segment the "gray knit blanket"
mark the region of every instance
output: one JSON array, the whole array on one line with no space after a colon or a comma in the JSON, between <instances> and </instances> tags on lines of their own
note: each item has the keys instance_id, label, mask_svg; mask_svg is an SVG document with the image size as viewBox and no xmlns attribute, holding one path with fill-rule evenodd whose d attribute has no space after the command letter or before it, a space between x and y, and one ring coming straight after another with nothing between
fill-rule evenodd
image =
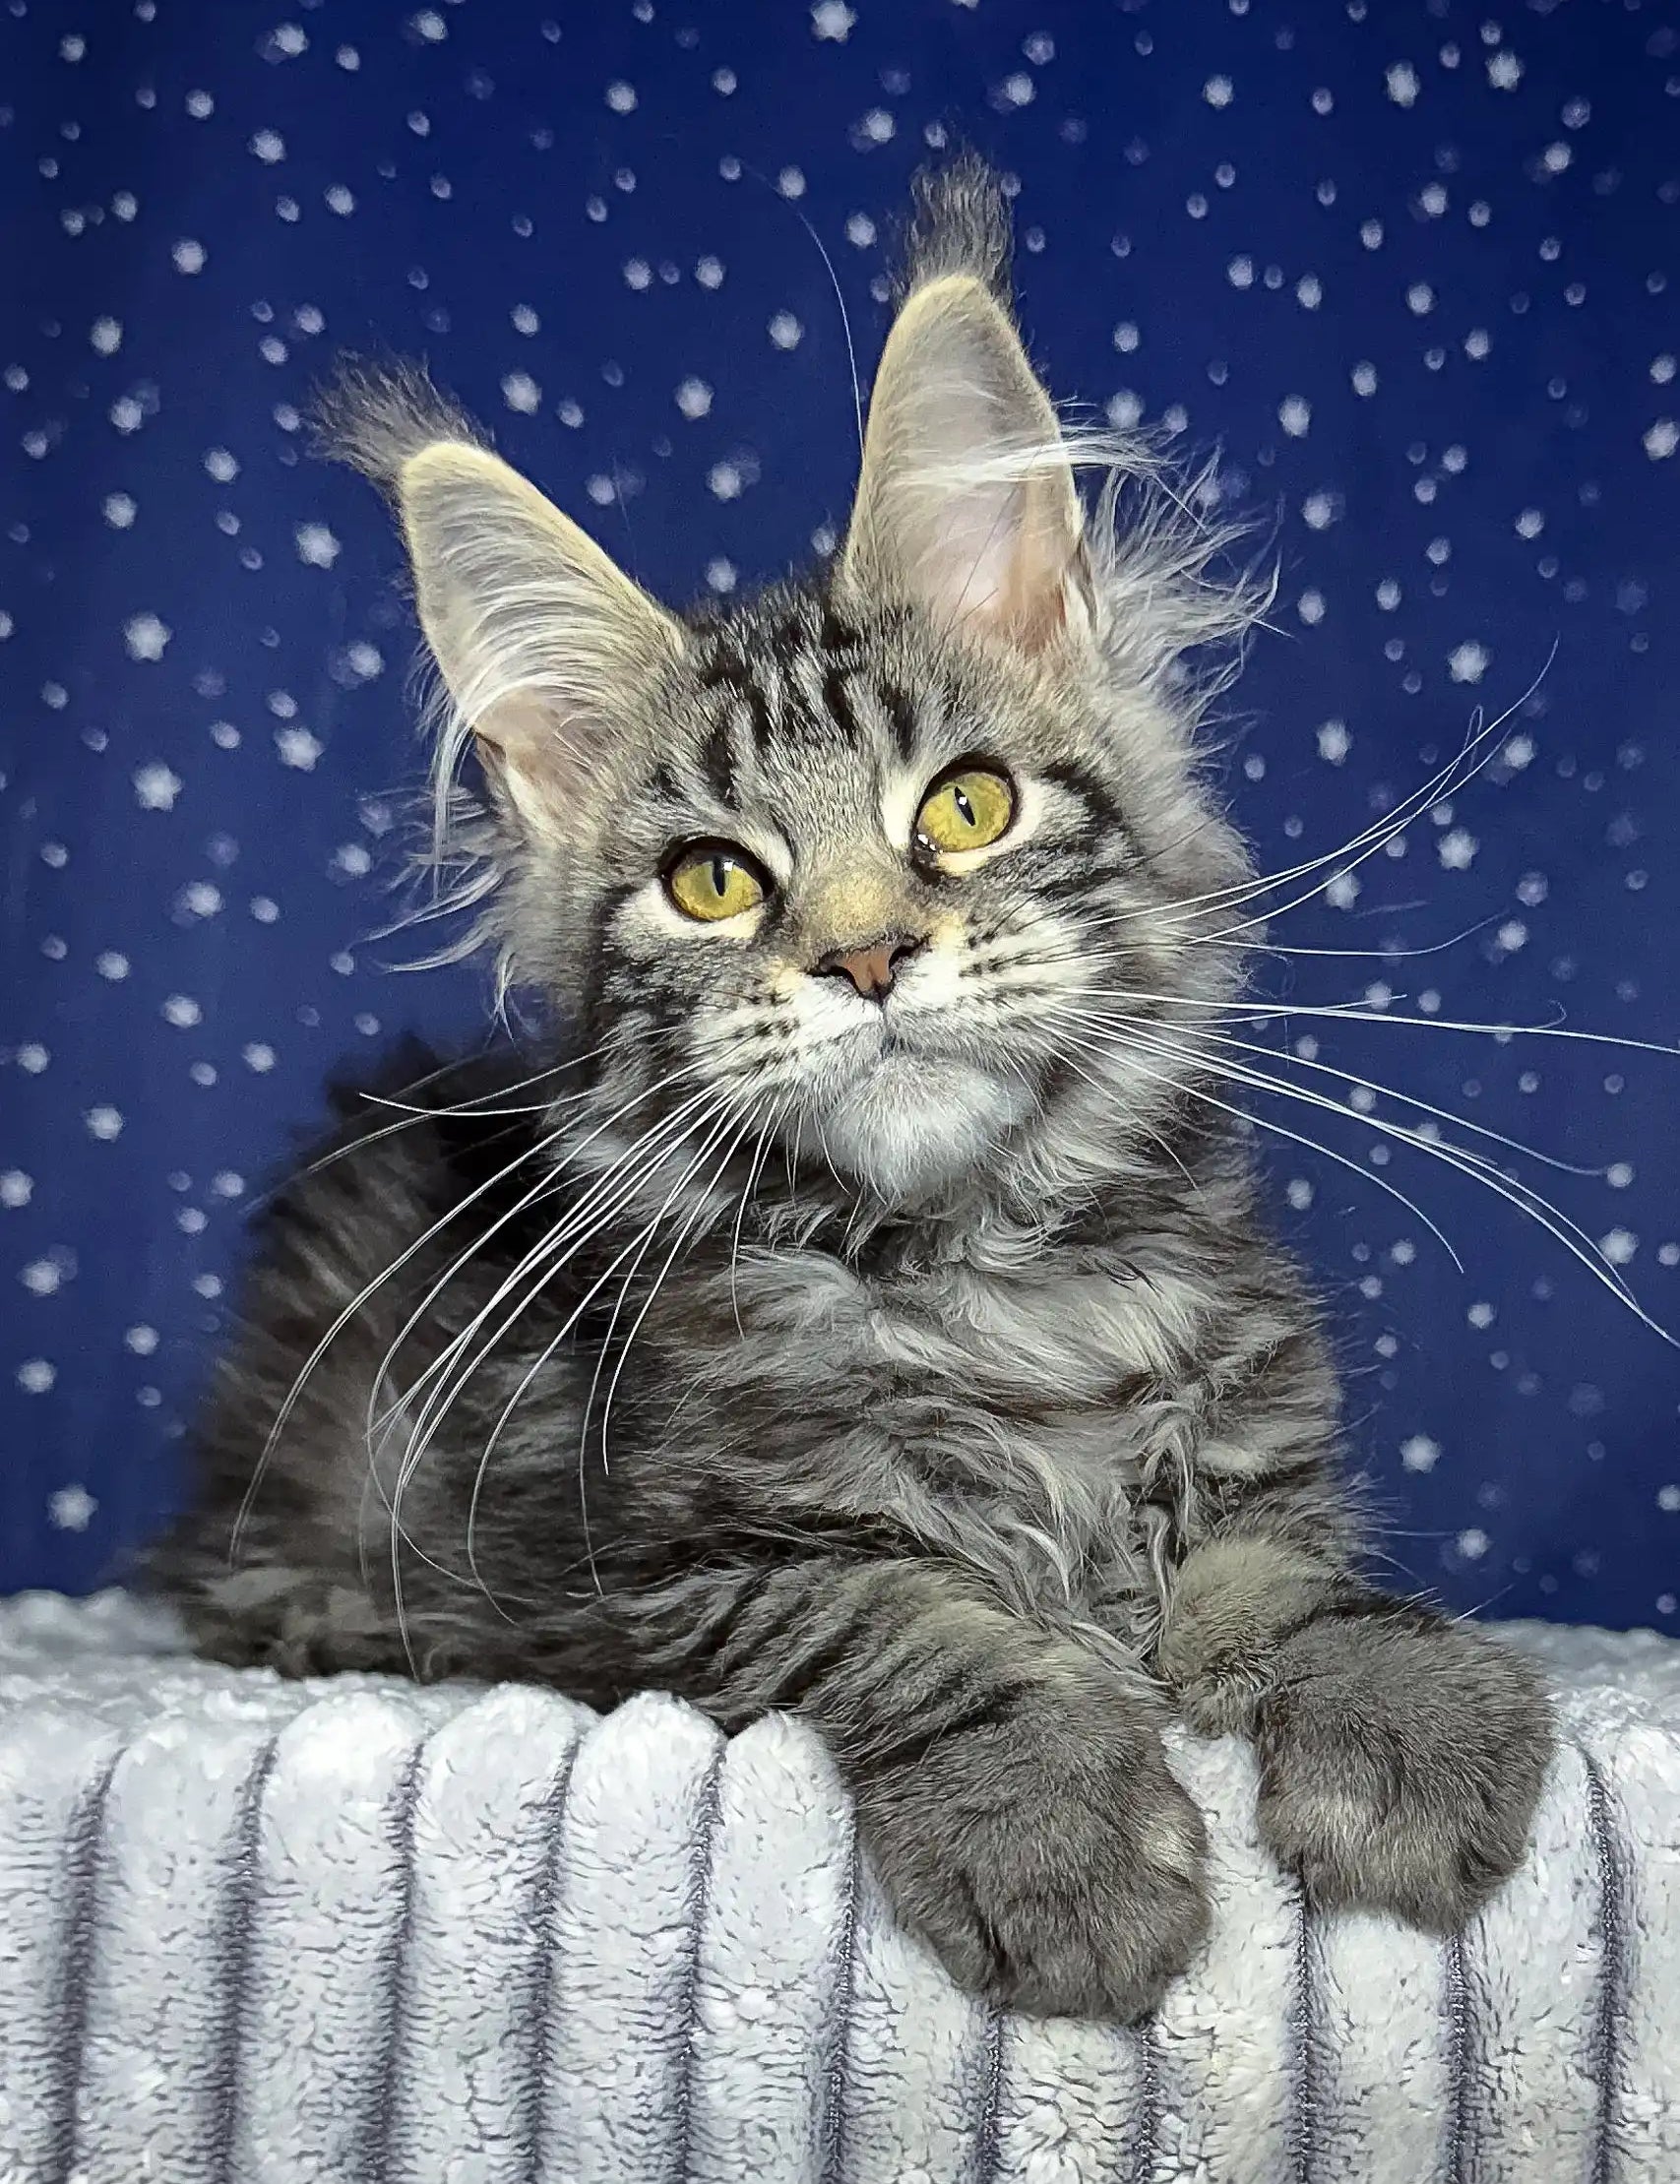
<instances>
[{"instance_id":1,"label":"gray knit blanket","mask_svg":"<svg viewBox=\"0 0 1680 2184\"><path fill-rule=\"evenodd\" d=\"M1463 1936L1444 1944L1366 1916L1314 1919L1255 1842L1252 1759L1239 1743L1178 1739L1174 1759L1212 1820L1216 1915L1213 1941L1152 2021L1137 2029L999 2017L961 1995L894 1923L855 1848L846 1801L816 1740L775 1717L726 1742L694 1711L652 1696L604 1717L535 1688L416 1687L359 1676L296 1685L179 1658L170 1629L112 1593L79 1606L41 1594L0 1604L0 2184L1680 2184L1680 1646L1651 1636L1509 1627L1548 1666L1566 1730L1527 1867Z\"/></svg>"}]
</instances>

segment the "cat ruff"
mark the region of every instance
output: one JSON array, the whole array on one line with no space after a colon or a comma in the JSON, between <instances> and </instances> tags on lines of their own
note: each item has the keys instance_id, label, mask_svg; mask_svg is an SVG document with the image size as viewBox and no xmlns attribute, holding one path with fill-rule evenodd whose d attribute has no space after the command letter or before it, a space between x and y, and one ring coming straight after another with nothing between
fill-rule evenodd
<instances>
[{"instance_id":1,"label":"cat ruff","mask_svg":"<svg viewBox=\"0 0 1680 2184\"><path fill-rule=\"evenodd\" d=\"M848 1805L814 1735L776 1717L726 1741L692 1709L651 1696L603 1717L536 1688L411 1685L359 1675L299 1684L181 1658L171 1629L114 1592L78 1605L38 1594L0 1604L0 2184L1673 2184L1680 2176L1680 1646L1655 1637L1514 1626L1558 1691L1563 1738L1525 1867L1462 1938L1444 1944L1369 1916L1310 1917L1255 1840L1253 1760L1243 1744L1173 1736L1173 1762L1211 1818L1213 1939L1140 2029L1000 2017L963 1996L892 1921L854 1847Z\"/></svg>"}]
</instances>

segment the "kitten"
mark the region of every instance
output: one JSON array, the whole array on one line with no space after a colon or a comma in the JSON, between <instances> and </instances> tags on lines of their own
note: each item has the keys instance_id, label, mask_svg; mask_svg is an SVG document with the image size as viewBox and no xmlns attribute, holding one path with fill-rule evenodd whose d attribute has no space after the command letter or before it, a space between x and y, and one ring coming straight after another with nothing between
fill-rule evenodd
<instances>
[{"instance_id":1,"label":"kitten","mask_svg":"<svg viewBox=\"0 0 1680 2184\"><path fill-rule=\"evenodd\" d=\"M1194 530L1083 512L1066 444L1010 318L1004 205L983 167L961 160L919 186L902 303L876 378L856 507L832 571L683 617L653 601L416 377L350 380L335 404L339 445L396 500L445 698L440 780L472 740L488 786L478 834L490 916L511 969L577 1029L572 1049L436 1070L399 1107L346 1099L340 1136L274 1205L199 1445L201 1495L156 1561L207 1653L300 1672L348 1667L543 1679L603 1706L644 1685L682 1693L732 1730L768 1708L794 1709L827 1738L896 1908L964 1984L1026 2011L1129 2019L1149 2008L1205 1935L1204 1825L1163 1756L1164 1716L1256 1740L1265 1839L1320 1904L1370 1904L1441 1931L1458 1926L1519 1862L1550 1747L1548 1711L1530 1669L1480 1633L1367 1586L1356 1507L1338 1475L1338 1389L1315 1303L1260 1221L1251 1156L1200 1028L1237 995L1250 867L1198 774L1187 651L1237 622Z\"/></svg>"}]
</instances>

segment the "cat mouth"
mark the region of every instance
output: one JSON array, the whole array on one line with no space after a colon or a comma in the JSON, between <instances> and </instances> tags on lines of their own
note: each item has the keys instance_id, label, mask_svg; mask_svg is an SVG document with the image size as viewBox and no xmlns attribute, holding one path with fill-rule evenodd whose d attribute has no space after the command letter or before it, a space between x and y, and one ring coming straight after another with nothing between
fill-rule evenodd
<instances>
[{"instance_id":1,"label":"cat mouth","mask_svg":"<svg viewBox=\"0 0 1680 2184\"><path fill-rule=\"evenodd\" d=\"M873 1011L873 1020L852 1025L833 1042L831 1067L826 1073L830 1096L840 1099L891 1092L906 1099L971 1076L990 1081L999 1075L996 1051L937 1011L915 1010L902 1014L890 1009Z\"/></svg>"},{"instance_id":2,"label":"cat mouth","mask_svg":"<svg viewBox=\"0 0 1680 2184\"><path fill-rule=\"evenodd\" d=\"M904 1068L922 1065L932 1070L962 1064L991 1075L996 1056L961 1025L935 1013L923 1011L897 1020L886 1014L877 1040L865 1068L888 1062Z\"/></svg>"},{"instance_id":3,"label":"cat mouth","mask_svg":"<svg viewBox=\"0 0 1680 2184\"><path fill-rule=\"evenodd\" d=\"M912 1027L884 1020L870 1048L859 1054L859 1078L864 1079L885 1068L895 1075L906 1075L919 1068L935 1069L960 1058L948 1041L940 1037L937 1027L922 1021Z\"/></svg>"}]
</instances>

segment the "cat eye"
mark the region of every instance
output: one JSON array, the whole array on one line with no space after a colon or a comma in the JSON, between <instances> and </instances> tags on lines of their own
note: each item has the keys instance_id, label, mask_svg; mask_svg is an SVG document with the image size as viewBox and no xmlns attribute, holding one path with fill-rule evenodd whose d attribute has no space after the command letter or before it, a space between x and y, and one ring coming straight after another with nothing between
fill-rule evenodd
<instances>
[{"instance_id":1,"label":"cat eye","mask_svg":"<svg viewBox=\"0 0 1680 2184\"><path fill-rule=\"evenodd\" d=\"M991 845L1005 833L1015 816L1016 798L1012 782L999 769L964 762L940 777L926 793L916 817L916 844L928 852L953 853Z\"/></svg>"},{"instance_id":2,"label":"cat eye","mask_svg":"<svg viewBox=\"0 0 1680 2184\"><path fill-rule=\"evenodd\" d=\"M768 890L758 868L745 852L725 843L702 842L685 849L666 868L662 879L669 899L686 915L698 921L712 922L738 916L764 903Z\"/></svg>"}]
</instances>

